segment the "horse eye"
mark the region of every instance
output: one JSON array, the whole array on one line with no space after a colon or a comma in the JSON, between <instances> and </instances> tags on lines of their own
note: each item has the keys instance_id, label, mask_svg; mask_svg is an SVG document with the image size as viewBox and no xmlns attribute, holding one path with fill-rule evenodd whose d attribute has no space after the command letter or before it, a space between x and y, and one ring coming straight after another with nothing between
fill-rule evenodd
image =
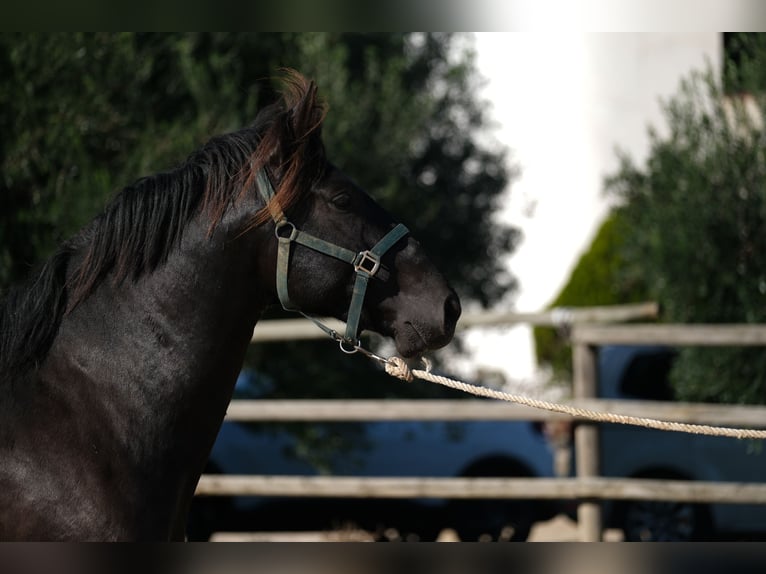
<instances>
[{"instance_id":1,"label":"horse eye","mask_svg":"<svg viewBox=\"0 0 766 574\"><path fill-rule=\"evenodd\" d=\"M331 198L331 204L338 209L343 210L347 210L351 207L352 203L352 199L349 193L340 193Z\"/></svg>"}]
</instances>

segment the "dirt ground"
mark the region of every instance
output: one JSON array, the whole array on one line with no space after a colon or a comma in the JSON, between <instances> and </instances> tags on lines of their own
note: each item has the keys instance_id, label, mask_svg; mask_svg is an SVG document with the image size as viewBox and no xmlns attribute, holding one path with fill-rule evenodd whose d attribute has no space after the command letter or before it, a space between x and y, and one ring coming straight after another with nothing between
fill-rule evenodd
<instances>
[{"instance_id":1,"label":"dirt ground","mask_svg":"<svg viewBox=\"0 0 766 574\"><path fill-rule=\"evenodd\" d=\"M579 536L577 523L564 515L559 515L549 520L536 523L531 530L528 540L528 542L574 542L579 541ZM622 541L622 533L617 530L607 530L604 534L604 541ZM438 541L459 541L457 535L452 530L444 530L440 535Z\"/></svg>"},{"instance_id":2,"label":"dirt ground","mask_svg":"<svg viewBox=\"0 0 766 574\"><path fill-rule=\"evenodd\" d=\"M213 535L210 541L229 542L239 541L258 542L284 542L293 541L297 542L370 541L372 536L365 532L348 530L340 532L316 532L268 533L218 533ZM575 542L579 540L577 524L565 515L559 515L549 520L535 524L530 533L528 542ZM453 529L444 529L439 536L437 542L458 542L459 538ZM604 541L620 541L622 537L619 531L606 530Z\"/></svg>"}]
</instances>

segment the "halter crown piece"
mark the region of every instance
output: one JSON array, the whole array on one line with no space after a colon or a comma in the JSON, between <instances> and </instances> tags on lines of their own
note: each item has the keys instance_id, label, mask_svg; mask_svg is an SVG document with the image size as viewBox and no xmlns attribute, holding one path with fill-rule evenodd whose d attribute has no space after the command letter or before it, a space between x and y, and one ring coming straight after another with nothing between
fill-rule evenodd
<instances>
[{"instance_id":1,"label":"halter crown piece","mask_svg":"<svg viewBox=\"0 0 766 574\"><path fill-rule=\"evenodd\" d=\"M279 299L285 310L299 312L314 323L332 338L339 342L341 350L347 353L362 351L358 335L359 323L366 291L369 279L378 273L382 256L400 240L409 234L409 230L402 224L398 224L370 249L356 253L299 230L288 220L277 202L272 201L275 195L273 187L265 169L261 168L257 171L256 180L258 190L264 200L275 223L275 234L278 240L276 275L276 286ZM292 242L300 244L313 250L338 259L353 266L356 274L354 286L347 316L345 336L342 336L313 317L302 312L291 302L288 290L288 273Z\"/></svg>"}]
</instances>

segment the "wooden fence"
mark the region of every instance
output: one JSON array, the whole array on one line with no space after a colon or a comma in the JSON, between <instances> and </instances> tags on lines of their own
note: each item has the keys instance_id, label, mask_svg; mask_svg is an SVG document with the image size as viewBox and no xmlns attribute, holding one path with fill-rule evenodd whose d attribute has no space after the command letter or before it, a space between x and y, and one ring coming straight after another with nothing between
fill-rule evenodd
<instances>
[{"instance_id":1,"label":"wooden fence","mask_svg":"<svg viewBox=\"0 0 766 574\"><path fill-rule=\"evenodd\" d=\"M606 478L599 476L599 425L581 421L575 426L576 476L572 478L407 478L369 477L203 475L197 489L197 495L318 496L330 497L441 498L577 499L580 540L597 542L602 536L600 501L621 499L678 501L708 503L766 504L766 484L724 483ZM590 322L629 319L657 315L655 304L543 314L486 315L464 321L464 325L498 325L518 322L562 326L562 317L571 329L574 375L572 404L593 410L689 423L758 428L766 428L766 407L604 400L596 398L596 348L608 344L724 345L766 345L766 325L595 325ZM499 420L568 420L567 416L506 403L467 399L458 401L350 400L284 400L232 401L226 420L248 421ZM271 340L287 338L284 322L265 326ZM313 332L305 330L290 338L313 338ZM253 339L264 340L264 335L257 335L260 324Z\"/></svg>"},{"instance_id":2,"label":"wooden fence","mask_svg":"<svg viewBox=\"0 0 766 574\"><path fill-rule=\"evenodd\" d=\"M630 344L682 346L766 346L766 325L707 325L651 324L645 325L574 325L571 335L573 358L573 386L574 396L579 399L595 398L597 394L597 350L599 346L613 344ZM575 431L575 449L577 453L577 478L585 482L599 477L599 429L596 423L577 424ZM578 507L578 518L581 540L594 541L601 539L602 529L601 509L597 499L602 497L595 497L590 500L582 499ZM718 502L714 498L725 489L748 489L748 495L731 501L741 503L765 503L754 491L759 490L766 492L766 484L740 485L722 483L693 483L703 489L706 495L698 502ZM766 427L766 409L758 408L752 412L755 416L746 422L742 419L729 418L737 407L722 405L713 408L730 420L729 426L760 428ZM700 424L722 424L704 420ZM634 498L621 495L606 498ZM663 418L653 413L647 416L653 418ZM672 419L684 422L679 415Z\"/></svg>"}]
</instances>

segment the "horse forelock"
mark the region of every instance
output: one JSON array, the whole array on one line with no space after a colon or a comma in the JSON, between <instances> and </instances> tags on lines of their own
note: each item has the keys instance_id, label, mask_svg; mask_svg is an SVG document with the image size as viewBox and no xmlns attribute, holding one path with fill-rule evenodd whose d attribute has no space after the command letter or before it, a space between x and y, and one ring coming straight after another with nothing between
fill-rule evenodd
<instances>
[{"instance_id":1,"label":"horse forelock","mask_svg":"<svg viewBox=\"0 0 766 574\"><path fill-rule=\"evenodd\" d=\"M257 170L268 167L274 180L276 193L274 199L285 213L290 211L311 188L314 182L322 176L327 161L321 137L322 125L327 112L327 106L319 96L316 84L295 71L283 69L281 97L277 103L263 111L265 127L258 146L251 156L249 164L250 168L245 174L242 191L254 189ZM252 226L259 226L269 219L270 211L264 207L253 220Z\"/></svg>"}]
</instances>

